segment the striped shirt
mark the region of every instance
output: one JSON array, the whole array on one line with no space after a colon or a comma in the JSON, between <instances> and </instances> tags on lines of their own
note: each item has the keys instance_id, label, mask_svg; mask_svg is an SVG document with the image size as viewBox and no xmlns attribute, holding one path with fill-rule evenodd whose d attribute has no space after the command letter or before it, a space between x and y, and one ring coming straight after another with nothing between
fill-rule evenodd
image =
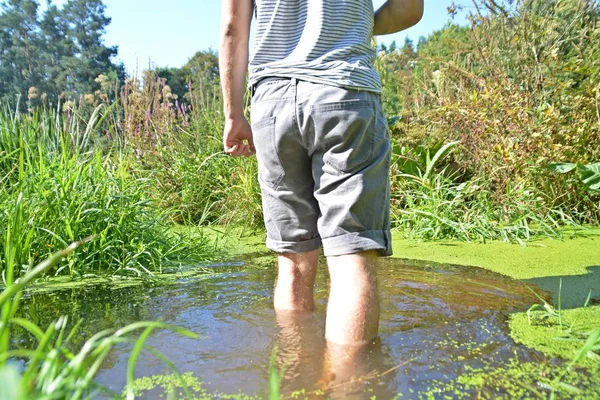
<instances>
[{"instance_id":1,"label":"striped shirt","mask_svg":"<svg viewBox=\"0 0 600 400\"><path fill-rule=\"evenodd\" d=\"M295 78L306 81L353 89L381 92L380 78L373 65L375 51L371 45L374 16L372 0L254 0L256 21L256 28L251 59L249 67L251 86L263 78L272 77Z\"/></svg>"}]
</instances>

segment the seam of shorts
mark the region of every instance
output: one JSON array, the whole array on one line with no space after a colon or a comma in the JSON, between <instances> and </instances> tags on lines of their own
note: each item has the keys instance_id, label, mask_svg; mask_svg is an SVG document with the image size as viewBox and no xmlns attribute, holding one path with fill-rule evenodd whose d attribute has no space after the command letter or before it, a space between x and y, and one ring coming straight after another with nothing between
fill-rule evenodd
<instances>
[{"instance_id":1,"label":"seam of shorts","mask_svg":"<svg viewBox=\"0 0 600 400\"><path fill-rule=\"evenodd\" d=\"M292 242L276 240L267 237L266 244L267 248L278 253L302 253L319 249L322 245L322 239L318 237L305 241L296 242Z\"/></svg>"},{"instance_id":2,"label":"seam of shorts","mask_svg":"<svg viewBox=\"0 0 600 400\"><path fill-rule=\"evenodd\" d=\"M290 101L290 102L294 100L294 97L282 97L280 98L274 98L264 99L260 101L258 101L254 100L251 105L254 106L266 103L281 102L286 101Z\"/></svg>"},{"instance_id":3,"label":"seam of shorts","mask_svg":"<svg viewBox=\"0 0 600 400\"><path fill-rule=\"evenodd\" d=\"M325 252L325 256L337 256L350 254L354 254L366 251L375 250L379 250L380 255L387 256L392 255L391 236L391 231L384 229L380 230L374 230L357 232L353 232L322 239L323 245ZM337 245L330 242L337 242ZM345 239L355 239L353 240L343 240Z\"/></svg>"}]
</instances>

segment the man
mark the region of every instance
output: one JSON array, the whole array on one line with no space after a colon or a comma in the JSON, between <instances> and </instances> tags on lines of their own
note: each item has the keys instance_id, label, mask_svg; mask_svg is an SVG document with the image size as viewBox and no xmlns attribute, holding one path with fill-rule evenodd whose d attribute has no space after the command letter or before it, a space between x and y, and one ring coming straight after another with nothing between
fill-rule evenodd
<instances>
[{"instance_id":1,"label":"man","mask_svg":"<svg viewBox=\"0 0 600 400\"><path fill-rule=\"evenodd\" d=\"M380 100L381 84L373 65L375 53L371 45L372 36L393 33L415 25L423 15L423 0L388 0L374 15L371 0L222 0L220 66L225 112L224 148L231 156L257 155L267 235L267 246L278 254L278 276L273 303L277 312L313 310L313 288L320 247L325 251L330 275L330 287L325 338L332 344L358 346L368 343L377 336L379 320L376 274L377 257L391 255L389 220L389 184L390 142ZM250 67L249 83L252 90L251 127L244 114L244 93L248 63ZM253 13L257 16L252 58L249 63L249 33Z\"/></svg>"}]
</instances>

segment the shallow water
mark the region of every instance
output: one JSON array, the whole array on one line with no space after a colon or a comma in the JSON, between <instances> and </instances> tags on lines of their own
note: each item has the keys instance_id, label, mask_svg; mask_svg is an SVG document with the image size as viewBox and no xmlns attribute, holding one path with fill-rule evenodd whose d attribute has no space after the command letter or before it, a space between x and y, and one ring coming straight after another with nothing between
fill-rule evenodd
<instances>
[{"instance_id":1,"label":"shallow water","mask_svg":"<svg viewBox=\"0 0 600 400\"><path fill-rule=\"evenodd\" d=\"M508 313L525 310L539 301L523 283L482 269L385 259L378 272L382 310L379 340L372 344L364 353L352 354L339 349L328 348L323 338L327 290L327 275L324 268L320 268L316 288L317 309L314 313L275 315L272 306L272 289L276 271L274 265L253 265L252 260L213 266L214 275L187 279L171 286L122 288L98 287L31 296L22 309L33 321L45 326L60 315L69 315L72 321L84 318L84 338L101 329L121 326L134 321L160 319L167 323L185 327L204 336L201 340L188 339L166 331L155 332L148 342L172 360L180 371L194 373L210 391L267 395L270 357L276 346L278 367L286 371L281 391L288 394L295 390L304 389L309 392L321 389L333 398L393 398L398 392L410 399L430 387L433 380L444 382L455 378L469 367L500 366L516 356L523 361L543 359L541 355L516 344L510 339L506 322ZM123 346L112 352L97 381L119 393L125 385L129 347ZM169 373L164 364L148 353L144 353L137 364L136 376Z\"/></svg>"}]
</instances>

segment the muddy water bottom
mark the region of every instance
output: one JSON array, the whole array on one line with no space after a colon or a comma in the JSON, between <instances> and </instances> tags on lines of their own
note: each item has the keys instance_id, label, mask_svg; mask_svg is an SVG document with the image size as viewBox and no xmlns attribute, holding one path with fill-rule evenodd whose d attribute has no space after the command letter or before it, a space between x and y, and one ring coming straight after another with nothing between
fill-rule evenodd
<instances>
[{"instance_id":1,"label":"muddy water bottom","mask_svg":"<svg viewBox=\"0 0 600 400\"><path fill-rule=\"evenodd\" d=\"M277 348L276 366L285 372L281 392L288 394L303 389L305 393L326 393L325 397L344 398L392 398L401 393L407 398L415 398L430 387L433 381L448 382L470 368L502 366L515 357L522 361L541 360L540 355L514 343L508 335L507 313L524 310L539 301L523 283L485 270L385 259L379 270L381 309L380 338L364 352L356 354L326 347L324 333L328 278L324 267L320 268L316 288L317 310L311 313L275 315L272 305L272 288L276 273L275 264L256 266L249 262L214 266L215 275L183 281L171 286L112 289L99 287L32 296L22 310L43 326L60 315L70 315L72 321L84 318L84 331L81 340L102 329L122 326L130 322L159 319L170 324L182 326L204 336L201 340L188 339L166 331L155 332L147 343L167 356L181 372L191 372L203 382L206 389L223 393L242 393L264 397L268 395L269 366L273 349ZM99 383L117 392L124 388L130 347L124 346L116 349L110 356L98 378ZM136 370L137 377L169 373L164 364L146 351L139 359Z\"/></svg>"}]
</instances>

